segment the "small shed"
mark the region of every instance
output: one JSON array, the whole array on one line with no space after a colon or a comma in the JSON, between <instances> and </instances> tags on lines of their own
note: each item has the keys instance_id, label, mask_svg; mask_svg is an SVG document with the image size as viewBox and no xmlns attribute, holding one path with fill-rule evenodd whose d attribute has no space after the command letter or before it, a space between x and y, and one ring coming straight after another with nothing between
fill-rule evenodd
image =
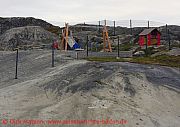
<instances>
[{"instance_id":1,"label":"small shed","mask_svg":"<svg viewBox=\"0 0 180 127\"><path fill-rule=\"evenodd\" d=\"M147 46L154 45L160 46L159 45L161 44L160 39L161 41L161 35L160 31L159 31L155 28L148 28L150 29L146 29L142 31L139 35L139 44L141 47L147 44Z\"/></svg>"}]
</instances>

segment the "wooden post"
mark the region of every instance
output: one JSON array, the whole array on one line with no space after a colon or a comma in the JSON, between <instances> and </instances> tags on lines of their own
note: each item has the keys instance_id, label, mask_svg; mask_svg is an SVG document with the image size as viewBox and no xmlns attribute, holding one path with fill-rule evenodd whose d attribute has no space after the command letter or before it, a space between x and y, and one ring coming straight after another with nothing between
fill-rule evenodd
<instances>
[{"instance_id":1,"label":"wooden post","mask_svg":"<svg viewBox=\"0 0 180 127\"><path fill-rule=\"evenodd\" d=\"M66 32L65 37L66 35L66 39L65 43L66 41L65 46L65 51L67 51L68 43L68 34L69 32L68 27L68 23L66 23Z\"/></svg>"}]
</instances>

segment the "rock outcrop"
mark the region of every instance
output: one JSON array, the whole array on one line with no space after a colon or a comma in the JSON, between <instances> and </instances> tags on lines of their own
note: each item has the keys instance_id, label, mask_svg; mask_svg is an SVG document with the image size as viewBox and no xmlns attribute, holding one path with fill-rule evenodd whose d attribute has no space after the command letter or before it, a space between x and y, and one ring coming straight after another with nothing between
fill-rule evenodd
<instances>
[{"instance_id":1,"label":"rock outcrop","mask_svg":"<svg viewBox=\"0 0 180 127\"><path fill-rule=\"evenodd\" d=\"M11 29L6 31L5 33L0 36L0 50L12 50L18 46L22 47L27 46L39 46L46 45L51 45L54 40L58 39L58 37L57 35L50 32L39 26L25 26L27 27L23 27L13 28ZM49 47L51 46L47 46Z\"/></svg>"},{"instance_id":2,"label":"rock outcrop","mask_svg":"<svg viewBox=\"0 0 180 127\"><path fill-rule=\"evenodd\" d=\"M32 17L26 17L28 18L20 17L4 18L0 17L0 35L6 32L6 30L8 30L14 28L28 26L40 26L45 29L47 30L57 27L55 26L54 26L51 24L43 20L34 18Z\"/></svg>"}]
</instances>

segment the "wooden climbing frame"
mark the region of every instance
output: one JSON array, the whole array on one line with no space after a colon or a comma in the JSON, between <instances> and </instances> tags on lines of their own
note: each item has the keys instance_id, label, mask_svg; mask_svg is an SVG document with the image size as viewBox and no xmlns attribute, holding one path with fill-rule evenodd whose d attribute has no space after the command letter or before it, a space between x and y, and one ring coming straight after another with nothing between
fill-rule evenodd
<instances>
[{"instance_id":1,"label":"wooden climbing frame","mask_svg":"<svg viewBox=\"0 0 180 127\"><path fill-rule=\"evenodd\" d=\"M63 50L67 51L68 45L68 41L69 31L69 27L68 23L65 23L65 27L63 31L62 29L62 34L61 47L60 45L61 49L62 50Z\"/></svg>"},{"instance_id":2,"label":"wooden climbing frame","mask_svg":"<svg viewBox=\"0 0 180 127\"><path fill-rule=\"evenodd\" d=\"M104 52L112 52L111 42L110 41L107 28L106 24L106 20L105 19L105 24L103 28L103 42Z\"/></svg>"}]
</instances>

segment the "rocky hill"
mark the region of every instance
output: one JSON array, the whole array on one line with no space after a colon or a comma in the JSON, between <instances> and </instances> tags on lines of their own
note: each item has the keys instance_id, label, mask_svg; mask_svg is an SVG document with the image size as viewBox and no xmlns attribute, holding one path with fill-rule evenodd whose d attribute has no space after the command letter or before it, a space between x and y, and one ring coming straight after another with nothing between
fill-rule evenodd
<instances>
[{"instance_id":1,"label":"rocky hill","mask_svg":"<svg viewBox=\"0 0 180 127\"><path fill-rule=\"evenodd\" d=\"M31 17L23 18L25 17L20 17L4 18L0 17L0 50L11 50L17 46L17 44L20 46L29 45L38 46L46 44L49 45L55 40L53 39L57 39L57 35L59 32L61 27L55 26L43 20Z\"/></svg>"},{"instance_id":2,"label":"rocky hill","mask_svg":"<svg viewBox=\"0 0 180 127\"><path fill-rule=\"evenodd\" d=\"M54 26L51 24L41 19L37 19L32 17L23 18L25 17L20 17L4 18L0 17L0 35L7 31L8 30L12 28L22 27L27 26L40 26L45 29L50 31L50 33L53 29L57 29L56 30L56 33L59 28L60 27ZM53 31L54 33L55 31L55 30Z\"/></svg>"},{"instance_id":3,"label":"rocky hill","mask_svg":"<svg viewBox=\"0 0 180 127\"><path fill-rule=\"evenodd\" d=\"M33 46L31 47L37 46L42 47L40 46L45 45L49 47L51 47L50 46L54 40L58 39L58 37L57 35L50 32L39 26L27 26L23 27L13 28L8 30L3 34L0 37L0 50L12 50L18 46L22 47L23 49L28 47L29 46Z\"/></svg>"}]
</instances>

